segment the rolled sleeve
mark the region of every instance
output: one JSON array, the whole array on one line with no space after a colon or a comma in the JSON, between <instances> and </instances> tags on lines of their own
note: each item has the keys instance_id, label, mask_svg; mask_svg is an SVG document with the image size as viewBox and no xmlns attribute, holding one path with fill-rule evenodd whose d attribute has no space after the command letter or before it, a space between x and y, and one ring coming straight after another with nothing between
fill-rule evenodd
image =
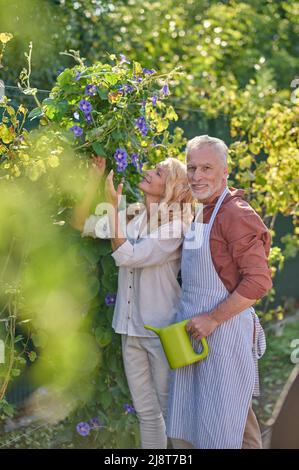
<instances>
[{"instance_id":1,"label":"rolled sleeve","mask_svg":"<svg viewBox=\"0 0 299 470\"><path fill-rule=\"evenodd\" d=\"M228 244L228 248L232 258L237 267L241 279L236 288L237 292L244 297L249 299L256 300L261 298L271 289L272 285L271 272L269 268L267 258L271 241L270 233L257 214L253 213L254 214L240 218L237 222L238 230L231 236Z\"/></svg>"}]
</instances>

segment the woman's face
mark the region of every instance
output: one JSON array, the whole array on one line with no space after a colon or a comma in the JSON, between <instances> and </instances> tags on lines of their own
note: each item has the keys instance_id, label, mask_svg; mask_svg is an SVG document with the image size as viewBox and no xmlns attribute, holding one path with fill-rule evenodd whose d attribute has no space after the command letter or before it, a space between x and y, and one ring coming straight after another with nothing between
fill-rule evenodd
<instances>
[{"instance_id":1,"label":"woman's face","mask_svg":"<svg viewBox=\"0 0 299 470\"><path fill-rule=\"evenodd\" d=\"M166 187L166 181L168 170L166 165L157 164L155 168L145 171L143 179L138 184L139 189L143 191L145 195L151 196L159 200L164 196Z\"/></svg>"}]
</instances>

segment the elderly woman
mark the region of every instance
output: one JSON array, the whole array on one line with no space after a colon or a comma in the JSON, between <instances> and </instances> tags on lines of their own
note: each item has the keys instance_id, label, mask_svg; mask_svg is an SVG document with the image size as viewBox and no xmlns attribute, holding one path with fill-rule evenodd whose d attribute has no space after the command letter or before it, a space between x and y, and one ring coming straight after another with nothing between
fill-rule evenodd
<instances>
[{"instance_id":1,"label":"elderly woman","mask_svg":"<svg viewBox=\"0 0 299 470\"><path fill-rule=\"evenodd\" d=\"M177 278L180 267L182 245L184 232L191 220L191 208L192 194L188 184L185 164L176 159L169 158L147 171L138 186L144 195L144 204L139 205L139 213L134 215L128 223L126 233L121 226L121 211L117 211L122 189L122 184L115 191L113 183L113 170L106 179L106 195L111 208L108 212L109 226L114 260L119 269L117 297L112 325L116 333L121 334L123 359L125 371L134 406L139 420L142 448L167 448L167 439L165 426L170 370L158 336L143 327L146 323L160 328L173 322L181 290ZM89 187L89 193L81 205L74 210L74 225L81 230L85 226L83 233L96 236L95 219L85 219L91 200L92 188L96 186L97 177L93 173ZM105 159L97 158L97 171L99 178L104 173ZM132 213L136 206L130 205L127 212Z\"/></svg>"}]
</instances>

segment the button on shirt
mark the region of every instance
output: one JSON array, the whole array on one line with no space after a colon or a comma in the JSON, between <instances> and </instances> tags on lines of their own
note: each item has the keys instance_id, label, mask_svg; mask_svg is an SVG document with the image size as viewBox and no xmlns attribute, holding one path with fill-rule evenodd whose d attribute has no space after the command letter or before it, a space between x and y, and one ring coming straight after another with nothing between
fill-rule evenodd
<instances>
[{"instance_id":1,"label":"button on shirt","mask_svg":"<svg viewBox=\"0 0 299 470\"><path fill-rule=\"evenodd\" d=\"M141 228L142 223L146 217L146 211L142 211L127 224L127 240L116 250L111 254L119 268L118 279L118 289L112 325L116 333L142 337L156 337L156 334L143 328L145 324L158 327L164 326L174 322L176 309L181 291L177 278L180 267L183 235L188 227L179 220L175 220L161 226L150 234L147 234ZM91 219L86 222L87 234L92 235Z\"/></svg>"}]
</instances>

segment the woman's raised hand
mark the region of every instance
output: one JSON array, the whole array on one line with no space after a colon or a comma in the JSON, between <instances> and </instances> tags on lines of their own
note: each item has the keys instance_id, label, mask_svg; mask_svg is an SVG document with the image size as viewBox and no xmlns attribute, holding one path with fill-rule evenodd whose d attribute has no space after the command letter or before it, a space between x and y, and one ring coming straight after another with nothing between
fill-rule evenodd
<instances>
[{"instance_id":1,"label":"woman's raised hand","mask_svg":"<svg viewBox=\"0 0 299 470\"><path fill-rule=\"evenodd\" d=\"M113 179L113 170L111 170L108 175L106 179L105 186L105 190L106 200L115 207L118 207L119 204L121 199L122 193L123 185L121 182L118 186L116 191L114 186Z\"/></svg>"},{"instance_id":2,"label":"woman's raised hand","mask_svg":"<svg viewBox=\"0 0 299 470\"><path fill-rule=\"evenodd\" d=\"M92 161L91 166L89 172L89 178L94 181L97 182L102 178L105 172L106 164L106 158L99 156L92 155Z\"/></svg>"}]
</instances>

